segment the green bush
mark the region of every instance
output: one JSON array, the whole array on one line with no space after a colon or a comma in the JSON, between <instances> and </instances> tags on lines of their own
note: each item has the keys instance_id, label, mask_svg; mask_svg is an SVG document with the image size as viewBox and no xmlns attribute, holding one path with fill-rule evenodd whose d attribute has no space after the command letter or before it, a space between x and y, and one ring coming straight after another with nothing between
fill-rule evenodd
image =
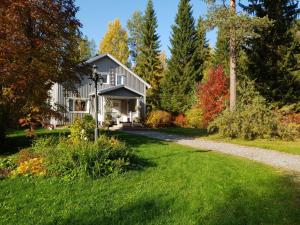
<instances>
[{"instance_id":1,"label":"green bush","mask_svg":"<svg viewBox=\"0 0 300 225\"><path fill-rule=\"evenodd\" d=\"M291 140L291 141L295 139L300 137L299 126L300 128L299 124L293 123L279 123L277 127L277 133L279 138L286 140Z\"/></svg>"},{"instance_id":2,"label":"green bush","mask_svg":"<svg viewBox=\"0 0 300 225\"><path fill-rule=\"evenodd\" d=\"M17 165L14 159L10 158L3 158L5 159L0 159L0 180L5 178L9 176L12 171L17 168Z\"/></svg>"},{"instance_id":3,"label":"green bush","mask_svg":"<svg viewBox=\"0 0 300 225\"><path fill-rule=\"evenodd\" d=\"M152 127L156 128L161 127L165 127L170 125L172 121L172 117L171 114L165 111L157 110L151 112L150 113L146 121L146 125Z\"/></svg>"},{"instance_id":4,"label":"green bush","mask_svg":"<svg viewBox=\"0 0 300 225\"><path fill-rule=\"evenodd\" d=\"M75 143L80 143L78 142L92 140L93 138L94 131L95 125L95 121L91 115L85 115L81 120L79 117L75 118L74 122L70 127L70 140Z\"/></svg>"},{"instance_id":5,"label":"green bush","mask_svg":"<svg viewBox=\"0 0 300 225\"><path fill-rule=\"evenodd\" d=\"M92 129L92 131L95 127L95 119L91 116L93 115L87 114L83 116L82 121L83 125L85 129Z\"/></svg>"},{"instance_id":6,"label":"green bush","mask_svg":"<svg viewBox=\"0 0 300 225\"><path fill-rule=\"evenodd\" d=\"M120 173L126 171L130 166L134 156L130 148L129 148L122 142L112 137L108 137L103 135L99 137L96 143L88 141L77 142L75 143L65 138L61 138L57 144L51 140L45 139L38 139L33 146L33 151L38 153L42 157L49 176L60 176L69 179L90 177L95 178L108 175L114 173ZM50 143L50 145L45 145L45 143Z\"/></svg>"},{"instance_id":7,"label":"green bush","mask_svg":"<svg viewBox=\"0 0 300 225\"><path fill-rule=\"evenodd\" d=\"M186 112L186 119L187 123L190 127L197 128L202 128L203 126L203 113L201 109L197 108L192 108Z\"/></svg>"},{"instance_id":8,"label":"green bush","mask_svg":"<svg viewBox=\"0 0 300 225\"><path fill-rule=\"evenodd\" d=\"M255 89L253 82L249 81L246 81L238 86L238 99L236 109L232 112L228 109L224 110L214 121L209 124L208 130L211 132L219 132L223 137L238 138L248 139L251 140L257 138L272 138L291 139L293 135L292 127L286 127L284 128L280 126L279 120L275 113L268 107L265 100Z\"/></svg>"}]
</instances>

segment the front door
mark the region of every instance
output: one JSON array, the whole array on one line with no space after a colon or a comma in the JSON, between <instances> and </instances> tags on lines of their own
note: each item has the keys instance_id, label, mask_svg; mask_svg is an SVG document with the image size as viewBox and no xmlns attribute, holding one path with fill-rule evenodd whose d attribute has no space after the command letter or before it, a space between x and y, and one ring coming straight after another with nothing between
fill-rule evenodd
<instances>
[{"instance_id":1,"label":"front door","mask_svg":"<svg viewBox=\"0 0 300 225\"><path fill-rule=\"evenodd\" d=\"M112 100L112 116L114 121L117 121L118 117L119 119L121 115L121 100L114 100L116 99Z\"/></svg>"}]
</instances>

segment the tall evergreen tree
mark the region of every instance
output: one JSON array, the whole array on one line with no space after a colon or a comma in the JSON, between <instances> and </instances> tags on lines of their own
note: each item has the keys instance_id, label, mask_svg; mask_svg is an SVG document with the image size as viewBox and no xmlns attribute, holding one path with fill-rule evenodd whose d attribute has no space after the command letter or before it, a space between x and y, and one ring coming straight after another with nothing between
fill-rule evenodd
<instances>
[{"instance_id":1,"label":"tall evergreen tree","mask_svg":"<svg viewBox=\"0 0 300 225\"><path fill-rule=\"evenodd\" d=\"M96 49L94 40L89 40L87 36L83 36L85 37L81 37L79 43L79 52L80 52L79 57L80 59L78 60L86 60L94 55L95 55Z\"/></svg>"},{"instance_id":2,"label":"tall evergreen tree","mask_svg":"<svg viewBox=\"0 0 300 225\"><path fill-rule=\"evenodd\" d=\"M248 67L250 77L255 80L259 91L267 100L281 104L279 105L299 101L300 95L300 85L290 71L294 70L297 65L297 61L295 58L295 51L294 40L292 36L291 29L299 12L298 6L298 2L291 0L279 0L275 1L271 0L249 0L249 6L243 6L249 13L259 17L268 16L273 22L273 26L260 32L260 38L253 38L249 40L246 50L248 55L249 61Z\"/></svg>"},{"instance_id":3,"label":"tall evergreen tree","mask_svg":"<svg viewBox=\"0 0 300 225\"><path fill-rule=\"evenodd\" d=\"M179 4L178 11L176 16L175 23L172 27L172 33L170 41L171 43L171 57L168 63L168 71L164 79L161 97L161 104L164 109L174 113L185 112L193 103L193 98L195 90L195 84L198 79L197 72L199 68L199 64L194 61L198 58L194 55L197 54L197 33L195 27L195 22L192 13L192 8L189 0L181 0Z\"/></svg>"},{"instance_id":4,"label":"tall evergreen tree","mask_svg":"<svg viewBox=\"0 0 300 225\"><path fill-rule=\"evenodd\" d=\"M217 37L216 45L214 50L213 63L216 68L219 64L220 65L223 67L225 74L229 75L229 38L225 33L225 32L222 28L218 30Z\"/></svg>"},{"instance_id":5,"label":"tall evergreen tree","mask_svg":"<svg viewBox=\"0 0 300 225\"><path fill-rule=\"evenodd\" d=\"M144 20L142 28L142 43L140 55L136 59L135 72L143 78L150 84L152 88L147 90L147 96L148 100L147 101L152 108L159 108L159 86L161 77L161 73L163 68L161 62L159 58L160 52L159 47L160 49L159 36L156 30L158 26L157 23L157 18L154 9L152 0L149 0L147 6L144 17Z\"/></svg>"},{"instance_id":6,"label":"tall evergreen tree","mask_svg":"<svg viewBox=\"0 0 300 225\"><path fill-rule=\"evenodd\" d=\"M198 65L195 65L198 70L196 74L196 80L197 82L201 81L204 75L205 65L206 67L206 61L208 60L210 52L208 42L206 38L206 28L205 28L203 19L200 17L199 17L197 25L197 40L196 44L197 48L196 47L196 52L195 57L196 55L195 63Z\"/></svg>"},{"instance_id":7,"label":"tall evergreen tree","mask_svg":"<svg viewBox=\"0 0 300 225\"><path fill-rule=\"evenodd\" d=\"M297 19L297 20L293 26L291 30L293 37L293 41L295 52L295 58L297 62L296 65L297 65L294 70L293 72L292 70L293 75L296 76L297 79L300 80L300 19Z\"/></svg>"},{"instance_id":8,"label":"tall evergreen tree","mask_svg":"<svg viewBox=\"0 0 300 225\"><path fill-rule=\"evenodd\" d=\"M134 66L136 65L136 61L138 61L138 59L137 59L140 55L142 47L143 41L143 28L144 18L142 12L138 11L135 11L132 16L127 22L127 28L129 32L129 36L128 40L130 52L131 61Z\"/></svg>"}]
</instances>

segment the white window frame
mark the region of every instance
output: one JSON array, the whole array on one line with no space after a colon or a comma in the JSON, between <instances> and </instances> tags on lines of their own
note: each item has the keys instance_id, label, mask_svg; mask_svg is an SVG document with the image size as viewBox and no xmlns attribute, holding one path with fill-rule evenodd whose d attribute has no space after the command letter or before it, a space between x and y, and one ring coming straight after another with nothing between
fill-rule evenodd
<instances>
[{"instance_id":1,"label":"white window frame","mask_svg":"<svg viewBox=\"0 0 300 225\"><path fill-rule=\"evenodd\" d=\"M115 79L115 83L116 87L118 85L124 85L125 83L125 74L116 74ZM118 84L117 81L118 76L119 76L123 77L121 79L121 84Z\"/></svg>"},{"instance_id":2,"label":"white window frame","mask_svg":"<svg viewBox=\"0 0 300 225\"><path fill-rule=\"evenodd\" d=\"M71 97L67 98L67 104L68 112L71 113L89 113L89 110L90 102L89 98L82 98ZM74 111L75 107L75 101L77 100L86 101L86 111ZM70 111L70 100L73 100L73 111Z\"/></svg>"},{"instance_id":3,"label":"white window frame","mask_svg":"<svg viewBox=\"0 0 300 225\"><path fill-rule=\"evenodd\" d=\"M107 82L102 83L104 84L110 84L110 74L108 73L101 73L101 75L106 75L107 77Z\"/></svg>"}]
</instances>

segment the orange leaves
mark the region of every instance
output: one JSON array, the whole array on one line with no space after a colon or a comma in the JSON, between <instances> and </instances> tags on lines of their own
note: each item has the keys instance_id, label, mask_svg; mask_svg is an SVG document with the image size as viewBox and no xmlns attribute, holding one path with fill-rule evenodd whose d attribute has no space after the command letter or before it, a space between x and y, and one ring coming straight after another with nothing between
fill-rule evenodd
<instances>
[{"instance_id":1,"label":"orange leaves","mask_svg":"<svg viewBox=\"0 0 300 225\"><path fill-rule=\"evenodd\" d=\"M18 175L31 175L42 176L46 175L46 171L43 165L43 159L41 158L33 158L26 161L22 162L17 168L15 172Z\"/></svg>"},{"instance_id":2,"label":"orange leaves","mask_svg":"<svg viewBox=\"0 0 300 225\"><path fill-rule=\"evenodd\" d=\"M18 157L17 164L18 166L14 172L13 170L13 174L16 175L34 175L41 176L46 175L46 170L43 164L44 163L42 158L26 149L24 149L19 152Z\"/></svg>"}]
</instances>

